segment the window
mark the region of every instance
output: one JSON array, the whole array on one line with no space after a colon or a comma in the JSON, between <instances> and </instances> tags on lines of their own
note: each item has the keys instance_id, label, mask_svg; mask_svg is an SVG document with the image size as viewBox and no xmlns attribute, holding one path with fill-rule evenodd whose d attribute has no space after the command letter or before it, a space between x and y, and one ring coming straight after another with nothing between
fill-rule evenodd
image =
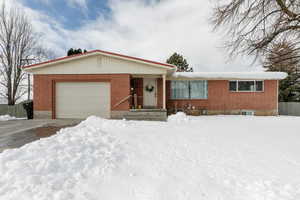
<instances>
[{"instance_id":1,"label":"window","mask_svg":"<svg viewBox=\"0 0 300 200\"><path fill-rule=\"evenodd\" d=\"M174 99L207 99L207 81L202 80L196 81L171 81L171 98Z\"/></svg>"},{"instance_id":2,"label":"window","mask_svg":"<svg viewBox=\"0 0 300 200\"><path fill-rule=\"evenodd\" d=\"M255 115L255 111L247 110L242 110L241 113L243 115L247 115L254 116Z\"/></svg>"},{"instance_id":3,"label":"window","mask_svg":"<svg viewBox=\"0 0 300 200\"><path fill-rule=\"evenodd\" d=\"M237 81L230 81L229 84L229 90L232 91L237 91Z\"/></svg>"},{"instance_id":4,"label":"window","mask_svg":"<svg viewBox=\"0 0 300 200\"><path fill-rule=\"evenodd\" d=\"M239 81L238 84L238 91L255 91L255 81Z\"/></svg>"},{"instance_id":5,"label":"window","mask_svg":"<svg viewBox=\"0 0 300 200\"><path fill-rule=\"evenodd\" d=\"M263 91L263 81L256 81L256 91Z\"/></svg>"},{"instance_id":6,"label":"window","mask_svg":"<svg viewBox=\"0 0 300 200\"><path fill-rule=\"evenodd\" d=\"M189 82L190 84L190 98L193 99L206 99L207 97L207 81L191 81Z\"/></svg>"},{"instance_id":7,"label":"window","mask_svg":"<svg viewBox=\"0 0 300 200\"><path fill-rule=\"evenodd\" d=\"M189 82L187 81L172 81L171 84L171 89L172 99L189 99Z\"/></svg>"},{"instance_id":8,"label":"window","mask_svg":"<svg viewBox=\"0 0 300 200\"><path fill-rule=\"evenodd\" d=\"M235 92L262 92L263 90L263 81L256 81L252 80L254 81L229 81L229 90Z\"/></svg>"}]
</instances>

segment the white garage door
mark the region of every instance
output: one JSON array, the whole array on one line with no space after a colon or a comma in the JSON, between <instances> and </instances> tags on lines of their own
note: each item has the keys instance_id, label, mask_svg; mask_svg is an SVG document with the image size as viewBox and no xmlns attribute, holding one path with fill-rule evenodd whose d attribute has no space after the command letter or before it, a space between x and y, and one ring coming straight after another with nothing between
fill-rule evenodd
<instances>
[{"instance_id":1,"label":"white garage door","mask_svg":"<svg viewBox=\"0 0 300 200\"><path fill-rule=\"evenodd\" d=\"M99 116L105 118L110 118L110 84L102 82L63 82L56 84L56 118L61 119L69 118L72 119L83 119L88 117L92 115Z\"/></svg>"}]
</instances>

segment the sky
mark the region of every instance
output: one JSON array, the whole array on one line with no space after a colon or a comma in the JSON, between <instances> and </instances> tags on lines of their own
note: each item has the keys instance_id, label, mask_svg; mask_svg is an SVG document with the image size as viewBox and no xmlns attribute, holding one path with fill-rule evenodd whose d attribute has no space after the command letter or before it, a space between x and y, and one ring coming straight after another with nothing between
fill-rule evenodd
<instances>
[{"instance_id":1,"label":"sky","mask_svg":"<svg viewBox=\"0 0 300 200\"><path fill-rule=\"evenodd\" d=\"M0 0L0 3L5 1L10 5L19 7L26 12L32 23L35 30L40 33L42 37L41 41L44 47L53 50L57 56L65 56L68 48L80 48L90 50L99 49L157 61L165 62L167 58L175 52L182 54L187 60L190 65L196 71L257 71L262 70L258 64L251 65L251 59L247 57L239 57L234 60L229 59L226 51L221 48L224 41L224 35L222 36L221 32L212 32L212 26L209 22L209 18L216 0L105 0Z\"/></svg>"}]
</instances>

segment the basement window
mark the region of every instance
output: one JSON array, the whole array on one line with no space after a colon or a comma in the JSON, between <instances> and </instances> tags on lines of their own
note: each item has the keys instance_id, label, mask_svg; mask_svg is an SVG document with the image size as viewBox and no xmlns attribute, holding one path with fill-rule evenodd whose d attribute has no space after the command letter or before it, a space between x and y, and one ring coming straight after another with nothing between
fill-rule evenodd
<instances>
[{"instance_id":1,"label":"basement window","mask_svg":"<svg viewBox=\"0 0 300 200\"><path fill-rule=\"evenodd\" d=\"M229 81L229 90L232 92L263 92L264 86L264 82L262 81L258 81L254 80L246 81L234 80L236 81Z\"/></svg>"},{"instance_id":2,"label":"basement window","mask_svg":"<svg viewBox=\"0 0 300 200\"><path fill-rule=\"evenodd\" d=\"M251 110L242 110L241 113L242 115L253 116L255 115L255 112Z\"/></svg>"}]
</instances>

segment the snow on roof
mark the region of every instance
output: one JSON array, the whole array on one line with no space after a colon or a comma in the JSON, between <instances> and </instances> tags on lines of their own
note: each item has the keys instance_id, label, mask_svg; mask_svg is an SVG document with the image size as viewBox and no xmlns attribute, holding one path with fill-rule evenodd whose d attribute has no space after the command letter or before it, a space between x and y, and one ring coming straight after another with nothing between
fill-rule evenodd
<instances>
[{"instance_id":1,"label":"snow on roof","mask_svg":"<svg viewBox=\"0 0 300 200\"><path fill-rule=\"evenodd\" d=\"M203 79L224 80L230 80L234 79L243 80L253 80L251 79L260 80L279 80L283 79L287 77L287 73L283 72L176 72L172 74L172 78L177 79L183 78L190 79Z\"/></svg>"}]
</instances>

